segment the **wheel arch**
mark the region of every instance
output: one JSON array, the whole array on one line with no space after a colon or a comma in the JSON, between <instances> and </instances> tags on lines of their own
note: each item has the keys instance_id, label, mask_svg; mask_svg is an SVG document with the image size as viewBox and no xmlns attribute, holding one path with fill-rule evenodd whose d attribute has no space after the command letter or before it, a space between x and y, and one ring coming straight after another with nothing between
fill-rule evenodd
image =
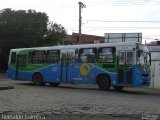
<instances>
[{"instance_id":1,"label":"wheel arch","mask_svg":"<svg viewBox=\"0 0 160 120\"><path fill-rule=\"evenodd\" d=\"M101 73L97 75L96 78L96 84L98 84L98 79L100 76L104 76L108 77L109 81L110 79L110 85L111 83L111 79L109 75L105 73Z\"/></svg>"},{"instance_id":2,"label":"wheel arch","mask_svg":"<svg viewBox=\"0 0 160 120\"><path fill-rule=\"evenodd\" d=\"M38 74L41 75L41 76L43 80L43 76L41 72L37 71L33 73L32 76L32 82L33 80L34 75Z\"/></svg>"}]
</instances>

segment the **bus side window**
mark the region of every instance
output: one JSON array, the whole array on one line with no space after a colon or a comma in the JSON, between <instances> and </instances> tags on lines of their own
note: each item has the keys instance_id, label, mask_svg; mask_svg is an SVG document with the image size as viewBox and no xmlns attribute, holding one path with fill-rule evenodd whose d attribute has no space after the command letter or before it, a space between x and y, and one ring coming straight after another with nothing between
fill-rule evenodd
<instances>
[{"instance_id":1,"label":"bus side window","mask_svg":"<svg viewBox=\"0 0 160 120\"><path fill-rule=\"evenodd\" d=\"M27 60L27 56L23 55L19 55L18 58L18 67L26 67L27 66L27 62L26 64Z\"/></svg>"},{"instance_id":2,"label":"bus side window","mask_svg":"<svg viewBox=\"0 0 160 120\"><path fill-rule=\"evenodd\" d=\"M31 55L31 63L36 64L43 64L45 61L45 51L33 51Z\"/></svg>"},{"instance_id":3,"label":"bus side window","mask_svg":"<svg viewBox=\"0 0 160 120\"><path fill-rule=\"evenodd\" d=\"M10 64L15 64L16 60L16 52L12 52L11 55L11 59Z\"/></svg>"},{"instance_id":4,"label":"bus side window","mask_svg":"<svg viewBox=\"0 0 160 120\"><path fill-rule=\"evenodd\" d=\"M92 63L96 62L96 58L97 50L96 48L83 48L85 49L80 49L79 52L79 58L81 62L86 63Z\"/></svg>"},{"instance_id":5,"label":"bus side window","mask_svg":"<svg viewBox=\"0 0 160 120\"><path fill-rule=\"evenodd\" d=\"M46 59L46 63L58 63L60 60L60 51L58 50L49 50L48 52L47 50Z\"/></svg>"},{"instance_id":6,"label":"bus side window","mask_svg":"<svg viewBox=\"0 0 160 120\"><path fill-rule=\"evenodd\" d=\"M32 55L32 51L29 52L28 63L33 63Z\"/></svg>"},{"instance_id":7,"label":"bus side window","mask_svg":"<svg viewBox=\"0 0 160 120\"><path fill-rule=\"evenodd\" d=\"M98 58L99 62L114 62L115 56L115 51L116 51L114 47L102 47L104 48L99 48L98 53Z\"/></svg>"}]
</instances>

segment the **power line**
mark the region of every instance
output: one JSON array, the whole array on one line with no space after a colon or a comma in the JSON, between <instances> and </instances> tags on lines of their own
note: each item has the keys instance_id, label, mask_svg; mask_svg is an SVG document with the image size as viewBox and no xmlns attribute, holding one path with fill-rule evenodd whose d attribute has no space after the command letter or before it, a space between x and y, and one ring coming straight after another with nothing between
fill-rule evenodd
<instances>
[{"instance_id":1,"label":"power line","mask_svg":"<svg viewBox=\"0 0 160 120\"><path fill-rule=\"evenodd\" d=\"M130 5L160 5L160 1L159 0L145 1L141 0L137 1L130 1L126 0L128 1L124 0L125 1L119 0L120 1L112 0L106 0L108 1L104 1L92 2L86 2L86 5L88 3L87 7L88 6L94 6L98 4L98 5L102 4L102 5L106 4L109 5L122 6L125 5L123 6Z\"/></svg>"},{"instance_id":2,"label":"power line","mask_svg":"<svg viewBox=\"0 0 160 120\"><path fill-rule=\"evenodd\" d=\"M127 30L140 29L160 29L160 27L84 27L82 28L85 32L87 30L88 31L101 30ZM79 29L76 27L74 28L67 28L69 31L69 29L74 30L72 29L77 30Z\"/></svg>"},{"instance_id":3,"label":"power line","mask_svg":"<svg viewBox=\"0 0 160 120\"><path fill-rule=\"evenodd\" d=\"M105 28L130 28L143 29L160 29L160 27L83 27L86 28L100 28L98 29Z\"/></svg>"},{"instance_id":4,"label":"power line","mask_svg":"<svg viewBox=\"0 0 160 120\"><path fill-rule=\"evenodd\" d=\"M128 21L123 20L119 20L115 21L109 20L105 21L107 20L87 20L87 24L89 22L121 22L132 23L130 22L135 23L160 23L160 21L158 20L152 21L138 20L126 20Z\"/></svg>"}]
</instances>

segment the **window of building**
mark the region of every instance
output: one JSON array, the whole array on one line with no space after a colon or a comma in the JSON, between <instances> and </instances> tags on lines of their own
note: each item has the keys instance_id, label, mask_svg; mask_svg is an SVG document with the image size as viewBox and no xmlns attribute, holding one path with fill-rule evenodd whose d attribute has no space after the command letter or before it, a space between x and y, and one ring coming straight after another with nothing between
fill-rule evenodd
<instances>
[{"instance_id":1,"label":"window of building","mask_svg":"<svg viewBox=\"0 0 160 120\"><path fill-rule=\"evenodd\" d=\"M102 47L104 48L99 48L98 53L99 56L98 57L99 62L114 62L115 56L115 48L113 47Z\"/></svg>"},{"instance_id":2,"label":"window of building","mask_svg":"<svg viewBox=\"0 0 160 120\"><path fill-rule=\"evenodd\" d=\"M49 50L51 51L47 51L46 59L46 63L58 63L60 60L60 51L58 50Z\"/></svg>"},{"instance_id":3,"label":"window of building","mask_svg":"<svg viewBox=\"0 0 160 120\"><path fill-rule=\"evenodd\" d=\"M95 48L83 48L85 49L80 49L79 52L79 58L81 62L86 63L92 63L96 62L96 57L97 49Z\"/></svg>"}]
</instances>

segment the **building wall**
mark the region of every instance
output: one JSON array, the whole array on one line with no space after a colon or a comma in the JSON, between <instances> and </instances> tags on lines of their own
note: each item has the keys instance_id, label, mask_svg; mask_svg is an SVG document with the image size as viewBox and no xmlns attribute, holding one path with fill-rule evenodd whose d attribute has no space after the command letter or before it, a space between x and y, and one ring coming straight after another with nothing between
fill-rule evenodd
<instances>
[{"instance_id":1,"label":"building wall","mask_svg":"<svg viewBox=\"0 0 160 120\"><path fill-rule=\"evenodd\" d=\"M160 43L159 45L157 41L157 43L153 42L152 42L148 44L146 44L148 48L151 53L151 84L150 86L151 88L160 89Z\"/></svg>"},{"instance_id":2,"label":"building wall","mask_svg":"<svg viewBox=\"0 0 160 120\"><path fill-rule=\"evenodd\" d=\"M151 88L160 89L160 51L158 52L151 52L151 85L150 86Z\"/></svg>"},{"instance_id":3,"label":"building wall","mask_svg":"<svg viewBox=\"0 0 160 120\"><path fill-rule=\"evenodd\" d=\"M79 41L79 43L84 44L96 43L94 42L98 43L96 42L100 43L104 43L105 42L105 38L101 36L92 35L82 34L81 37L81 41ZM71 37L71 41L65 41L65 44L68 44L66 43L71 44L78 44L77 40L78 41L78 33L71 33L73 34L69 37Z\"/></svg>"}]
</instances>

